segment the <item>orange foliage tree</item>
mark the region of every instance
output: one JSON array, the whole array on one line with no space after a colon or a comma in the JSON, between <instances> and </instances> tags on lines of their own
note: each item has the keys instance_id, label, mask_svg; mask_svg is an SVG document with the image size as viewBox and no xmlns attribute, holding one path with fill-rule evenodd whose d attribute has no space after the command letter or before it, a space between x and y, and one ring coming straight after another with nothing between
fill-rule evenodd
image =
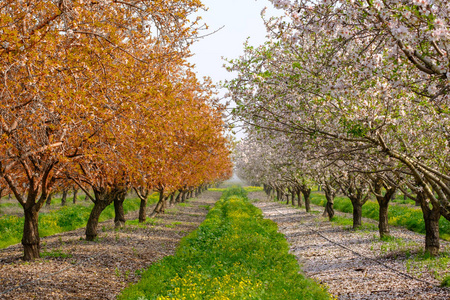
<instances>
[{"instance_id":1,"label":"orange foliage tree","mask_svg":"<svg viewBox=\"0 0 450 300\"><path fill-rule=\"evenodd\" d=\"M2 67L0 83L0 173L24 210L25 222L22 243L24 247L24 259L29 260L39 256L38 214L53 186L55 181L75 159L80 162L78 167L100 172L98 162L102 161L107 166L109 162L103 159L104 149L114 149L114 143L108 145L108 137L101 133L107 124L120 124L116 117L123 116L134 106L134 87L146 82L146 76L131 83L127 78L138 65L147 66L147 75L153 61L164 62L177 60L185 55L191 36L196 34L195 23L189 21L188 16L202 7L200 1L162 1L136 0L132 2L113 0L84 1L6 0L0 6L0 63ZM111 150L105 158L111 158L115 152ZM110 129L109 134L116 135Z\"/></svg>"}]
</instances>

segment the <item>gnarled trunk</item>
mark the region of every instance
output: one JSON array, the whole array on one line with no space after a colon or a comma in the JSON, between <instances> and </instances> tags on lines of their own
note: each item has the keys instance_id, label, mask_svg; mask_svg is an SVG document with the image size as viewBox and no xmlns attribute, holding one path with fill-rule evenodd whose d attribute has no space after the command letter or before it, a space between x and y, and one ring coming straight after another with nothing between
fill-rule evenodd
<instances>
[{"instance_id":1,"label":"gnarled trunk","mask_svg":"<svg viewBox=\"0 0 450 300\"><path fill-rule=\"evenodd\" d=\"M115 228L119 228L124 226L126 221L125 219L125 215L124 211L123 204L125 200L126 192L125 193L121 193L114 198L115 220L114 218L114 220Z\"/></svg>"},{"instance_id":2,"label":"gnarled trunk","mask_svg":"<svg viewBox=\"0 0 450 300\"><path fill-rule=\"evenodd\" d=\"M46 200L46 207L49 207L51 205L52 199L52 193L49 193Z\"/></svg>"},{"instance_id":3,"label":"gnarled trunk","mask_svg":"<svg viewBox=\"0 0 450 300\"><path fill-rule=\"evenodd\" d=\"M177 197L175 199L175 203L177 203L181 202L182 192L183 191L179 190L178 193Z\"/></svg>"},{"instance_id":4,"label":"gnarled trunk","mask_svg":"<svg viewBox=\"0 0 450 300\"><path fill-rule=\"evenodd\" d=\"M390 235L388 220L388 212L389 204L390 200L394 197L397 188L392 186L387 185L381 178L374 178L373 181L374 193L376 198L379 205L379 221L378 226L379 230L380 238ZM382 194L383 186L386 191L384 195Z\"/></svg>"},{"instance_id":5,"label":"gnarled trunk","mask_svg":"<svg viewBox=\"0 0 450 300\"><path fill-rule=\"evenodd\" d=\"M98 234L97 230L98 226L99 218L104 209L114 201L115 199L121 195L126 195L126 189L120 188L113 188L109 191L99 190L94 190L95 195L94 206L91 212L87 223L86 230L86 240L92 241L96 238Z\"/></svg>"},{"instance_id":6,"label":"gnarled trunk","mask_svg":"<svg viewBox=\"0 0 450 300\"><path fill-rule=\"evenodd\" d=\"M302 201L301 190L297 189L299 190L296 190L297 198L297 203L298 207L302 207L303 205Z\"/></svg>"},{"instance_id":7,"label":"gnarled trunk","mask_svg":"<svg viewBox=\"0 0 450 300\"><path fill-rule=\"evenodd\" d=\"M175 192L170 195L170 201L169 199L170 206L174 205L175 197Z\"/></svg>"},{"instance_id":8,"label":"gnarled trunk","mask_svg":"<svg viewBox=\"0 0 450 300\"><path fill-rule=\"evenodd\" d=\"M61 206L65 206L66 205L67 191L68 190L64 190L62 191Z\"/></svg>"},{"instance_id":9,"label":"gnarled trunk","mask_svg":"<svg viewBox=\"0 0 450 300\"><path fill-rule=\"evenodd\" d=\"M440 206L437 205L430 208L429 204L426 200L425 196L419 193L417 196L417 198L420 202L423 214L425 225L426 234L425 239L425 251L429 253L433 257L438 255L440 246L439 233L439 220L441 215L440 212Z\"/></svg>"},{"instance_id":10,"label":"gnarled trunk","mask_svg":"<svg viewBox=\"0 0 450 300\"><path fill-rule=\"evenodd\" d=\"M27 261L36 259L40 257L40 240L38 226L38 217L39 213L36 209L35 211L34 206L24 210L24 228L22 240L22 244L24 248L24 255L23 259Z\"/></svg>"},{"instance_id":11,"label":"gnarled trunk","mask_svg":"<svg viewBox=\"0 0 450 300\"><path fill-rule=\"evenodd\" d=\"M309 188L305 188L307 189L302 189L302 193L304 197L305 204L305 208L306 212L310 212L311 208L311 203L310 199L311 189Z\"/></svg>"},{"instance_id":12,"label":"gnarled trunk","mask_svg":"<svg viewBox=\"0 0 450 300\"><path fill-rule=\"evenodd\" d=\"M76 204L77 200L77 197L78 189L73 189L73 204Z\"/></svg>"},{"instance_id":13,"label":"gnarled trunk","mask_svg":"<svg viewBox=\"0 0 450 300\"><path fill-rule=\"evenodd\" d=\"M323 215L325 217L329 216L328 217L330 221L333 217L335 213L334 210L334 193L333 193L327 190L329 189L324 189L327 201Z\"/></svg>"},{"instance_id":14,"label":"gnarled trunk","mask_svg":"<svg viewBox=\"0 0 450 300\"><path fill-rule=\"evenodd\" d=\"M146 212L147 202L147 198L143 198L145 199L141 199L140 203L139 214L139 223L142 223L146 221Z\"/></svg>"},{"instance_id":15,"label":"gnarled trunk","mask_svg":"<svg viewBox=\"0 0 450 300\"><path fill-rule=\"evenodd\" d=\"M101 200L97 200L94 202L94 206L91 212L86 226L86 230L85 232L87 241L94 241L98 234L97 230L98 226L99 218L104 209L113 202L114 198L109 198L111 199L106 198L108 199Z\"/></svg>"},{"instance_id":16,"label":"gnarled trunk","mask_svg":"<svg viewBox=\"0 0 450 300\"><path fill-rule=\"evenodd\" d=\"M164 213L165 207L165 202L167 198L163 195L163 191L160 191L159 200L153 211L150 216L151 218L157 215L157 214Z\"/></svg>"},{"instance_id":17,"label":"gnarled trunk","mask_svg":"<svg viewBox=\"0 0 450 300\"><path fill-rule=\"evenodd\" d=\"M391 235L390 234L390 233L388 221L388 216L389 200L387 201L378 201L379 205L379 222L378 226L379 230L380 238Z\"/></svg>"},{"instance_id":18,"label":"gnarled trunk","mask_svg":"<svg viewBox=\"0 0 450 300\"><path fill-rule=\"evenodd\" d=\"M353 209L353 229L356 229L362 225L362 208L363 204L359 201L352 201Z\"/></svg>"}]
</instances>

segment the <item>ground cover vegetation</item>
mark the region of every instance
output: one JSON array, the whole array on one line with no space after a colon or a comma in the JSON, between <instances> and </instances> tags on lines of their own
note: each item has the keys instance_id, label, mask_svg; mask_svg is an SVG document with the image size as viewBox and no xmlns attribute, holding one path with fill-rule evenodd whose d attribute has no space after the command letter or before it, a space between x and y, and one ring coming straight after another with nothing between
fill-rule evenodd
<instances>
[{"instance_id":1,"label":"ground cover vegetation","mask_svg":"<svg viewBox=\"0 0 450 300\"><path fill-rule=\"evenodd\" d=\"M41 237L48 236L63 232L74 230L85 226L93 206L92 202L87 205L78 204L62 207L40 215L39 222L39 232ZM20 242L23 233L24 217L12 216L4 216L0 218L0 249ZM124 203L123 207L125 215L129 212L139 210L140 204L140 200L137 196L133 198L129 198ZM110 219L114 219L115 215L114 206L111 204L102 212L99 218L99 223ZM148 198L148 204L156 203L159 197L156 193Z\"/></svg>"},{"instance_id":2,"label":"ground cover vegetation","mask_svg":"<svg viewBox=\"0 0 450 300\"><path fill-rule=\"evenodd\" d=\"M249 182L260 182L270 197L304 206L309 211L311 188L319 184L326 197L324 215L330 218L334 217L335 195L344 194L351 202L354 228L360 227L363 208L372 196L378 204L380 237L390 236L388 211L397 209L389 206L394 196L400 193L420 206L425 232L425 250L433 256L438 255L440 246L439 227L447 227L450 219L449 135L450 75L450 26L448 1L367 1L337 0L309 1L272 0L274 5L285 12L284 16L266 20L268 41L257 48L246 44L242 57L228 60L228 70L239 75L226 83L230 96L237 103L232 115L242 124L247 137L237 146L236 159L239 176Z\"/></svg>"},{"instance_id":3,"label":"ground cover vegetation","mask_svg":"<svg viewBox=\"0 0 450 300\"><path fill-rule=\"evenodd\" d=\"M119 299L239 299L329 299L329 296L323 287L302 275L295 257L288 253L289 247L283 235L279 233L276 223L263 219L261 211L252 205L247 198L247 193L242 187L232 187L223 192L222 197L209 212L205 220L198 229L183 239L175 255L166 257L143 272L140 281L124 290Z\"/></svg>"},{"instance_id":4,"label":"ground cover vegetation","mask_svg":"<svg viewBox=\"0 0 450 300\"><path fill-rule=\"evenodd\" d=\"M110 204L114 202L115 224L121 227L125 222L123 205L127 191L134 189L140 199L140 221L145 222L147 198L155 190L160 196L152 215L163 213L167 203L181 202L205 189L210 184L226 179L231 176L230 142L222 116L225 107L214 98L214 88L209 79L199 81L186 59L190 56L190 45L197 40L204 26L196 16L205 8L200 1L160 1L140 0L131 2L111 0L92 1L78 0L73 1L9 0L0 6L0 139L0 196L11 193L22 208L24 217L22 241L25 261L40 257L39 214L50 195L55 192L66 193L74 188L82 190L93 203L86 225L86 240L93 240L97 238L100 215Z\"/></svg>"}]
</instances>

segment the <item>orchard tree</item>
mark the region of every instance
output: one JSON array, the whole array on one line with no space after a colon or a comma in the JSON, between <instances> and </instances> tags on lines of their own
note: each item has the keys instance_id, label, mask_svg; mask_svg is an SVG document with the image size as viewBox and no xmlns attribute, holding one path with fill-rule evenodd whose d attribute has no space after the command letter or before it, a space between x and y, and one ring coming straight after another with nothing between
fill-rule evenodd
<instances>
[{"instance_id":1,"label":"orchard tree","mask_svg":"<svg viewBox=\"0 0 450 300\"><path fill-rule=\"evenodd\" d=\"M187 47L197 32L195 23L188 17L203 6L197 1L157 2L146 0L130 2L110 0L89 2L83 1L9 1L0 7L0 62L2 66L0 107L1 143L0 173L24 209L25 220L23 241L24 249L24 260L30 260L39 257L38 213L52 189L55 181L71 159L85 155L83 151L93 137L129 103L134 102L129 86L123 84L136 63L147 64L155 60L176 60L186 55ZM146 80L142 77L138 83Z\"/></svg>"}]
</instances>

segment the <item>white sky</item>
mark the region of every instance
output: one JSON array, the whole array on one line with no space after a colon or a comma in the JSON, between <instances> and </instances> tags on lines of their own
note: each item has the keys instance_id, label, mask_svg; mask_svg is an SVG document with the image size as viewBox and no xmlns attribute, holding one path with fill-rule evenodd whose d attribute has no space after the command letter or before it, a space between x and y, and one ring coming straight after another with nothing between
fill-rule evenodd
<instances>
[{"instance_id":1,"label":"white sky","mask_svg":"<svg viewBox=\"0 0 450 300\"><path fill-rule=\"evenodd\" d=\"M202 18L202 23L206 23L209 27L208 31L202 34L205 34L213 32L224 26L221 30L196 42L191 48L194 55L188 60L196 65L196 71L199 78L206 76L210 76L215 84L221 81L232 79L236 74L227 72L223 66L225 62L222 57L229 59L237 58L243 54L244 47L243 45L247 38L249 38L249 43L254 46L262 45L266 40L266 30L261 15L262 10L267 7L265 18L273 16L279 16L284 12L274 8L272 4L267 0L203 0L202 2L209 10L200 14ZM220 90L219 97L223 97L227 90ZM238 132L236 136L239 139L243 137L242 133Z\"/></svg>"},{"instance_id":2,"label":"white sky","mask_svg":"<svg viewBox=\"0 0 450 300\"><path fill-rule=\"evenodd\" d=\"M214 82L222 81L226 79L231 79L233 75L229 73L222 67L224 63L221 57L230 59L239 57L243 52L243 45L247 38L250 37L250 44L255 45L263 44L265 40L266 31L260 15L262 9L267 6L266 18L275 15L280 15L281 11L274 8L268 0L202 0L203 4L210 10L201 13L203 23L206 23L209 27L208 32L213 32L223 26L226 26L218 32L195 43L191 48L192 52L196 54L189 60L196 65L196 70L199 77L208 76L212 78Z\"/></svg>"}]
</instances>

